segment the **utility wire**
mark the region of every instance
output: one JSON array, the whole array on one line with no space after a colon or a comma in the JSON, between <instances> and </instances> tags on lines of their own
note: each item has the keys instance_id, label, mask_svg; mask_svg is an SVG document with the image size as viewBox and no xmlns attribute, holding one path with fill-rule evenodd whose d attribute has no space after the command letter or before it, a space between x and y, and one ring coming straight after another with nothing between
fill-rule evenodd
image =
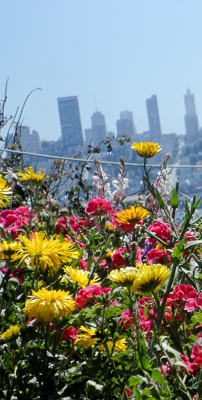
<instances>
[{"instance_id":1,"label":"utility wire","mask_svg":"<svg viewBox=\"0 0 202 400\"><path fill-rule=\"evenodd\" d=\"M97 160L96 159L92 160L91 159L67 157L50 155L49 155L27 152L17 150L5 149L0 149L0 152L5 152L32 156L45 158L54 159L69 160L67 161L78 162L93 163ZM172 164L167 166L170 168L193 168L202 169L202 165L190 165ZM121 164L119 162L111 161L98 160L100 164L108 164L117 165ZM144 166L143 164L137 163L129 163L125 162L126 167L127 166L136 166L134 167ZM161 168L161 164L150 164L149 162L148 166L159 168L160 166Z\"/></svg>"}]
</instances>

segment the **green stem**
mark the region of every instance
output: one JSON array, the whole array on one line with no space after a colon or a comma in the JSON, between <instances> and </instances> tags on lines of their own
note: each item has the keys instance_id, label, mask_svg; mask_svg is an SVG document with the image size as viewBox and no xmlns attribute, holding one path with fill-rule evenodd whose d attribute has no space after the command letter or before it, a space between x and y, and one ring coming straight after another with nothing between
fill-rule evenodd
<instances>
[{"instance_id":1,"label":"green stem","mask_svg":"<svg viewBox=\"0 0 202 400\"><path fill-rule=\"evenodd\" d=\"M34 274L33 275L31 288L33 291L34 287L34 284L37 272L37 265L35 265Z\"/></svg>"},{"instance_id":2,"label":"green stem","mask_svg":"<svg viewBox=\"0 0 202 400\"><path fill-rule=\"evenodd\" d=\"M163 318L164 311L167 298L170 292L171 288L174 278L177 266L177 264L173 264L173 267L170 276L163 299L162 303L160 307L159 312L157 324L158 330L160 329L162 320Z\"/></svg>"},{"instance_id":3,"label":"green stem","mask_svg":"<svg viewBox=\"0 0 202 400\"><path fill-rule=\"evenodd\" d=\"M136 329L137 340L139 341L139 327L137 321L136 316L134 312L133 301L131 293L130 287L126 288L128 289L129 302L130 302L129 308L132 316L134 325Z\"/></svg>"},{"instance_id":4,"label":"green stem","mask_svg":"<svg viewBox=\"0 0 202 400\"><path fill-rule=\"evenodd\" d=\"M45 344L44 359L44 368L46 367L47 363L47 355L48 345L48 341L50 328L50 324L48 321L45 331Z\"/></svg>"}]
</instances>

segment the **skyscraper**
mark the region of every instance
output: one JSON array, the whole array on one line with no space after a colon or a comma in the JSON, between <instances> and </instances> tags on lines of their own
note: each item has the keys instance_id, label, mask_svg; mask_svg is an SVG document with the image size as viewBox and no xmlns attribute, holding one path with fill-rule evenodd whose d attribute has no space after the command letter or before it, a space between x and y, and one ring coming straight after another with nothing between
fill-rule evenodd
<instances>
[{"instance_id":1,"label":"skyscraper","mask_svg":"<svg viewBox=\"0 0 202 400\"><path fill-rule=\"evenodd\" d=\"M78 99L77 96L70 96L72 97L57 98L60 122L62 134L62 138L64 149L64 154L72 154L80 148L83 149L84 141L82 131L80 115Z\"/></svg>"},{"instance_id":2,"label":"skyscraper","mask_svg":"<svg viewBox=\"0 0 202 400\"><path fill-rule=\"evenodd\" d=\"M126 111L120 112L120 119L116 121L117 131L117 135L119 136L123 136L124 133L126 133L133 139L135 133L136 135L136 128L134 125L132 112L129 112L125 110Z\"/></svg>"},{"instance_id":3,"label":"skyscraper","mask_svg":"<svg viewBox=\"0 0 202 400\"><path fill-rule=\"evenodd\" d=\"M162 136L160 122L159 114L158 110L157 97L156 95L152 95L151 98L147 99L146 102L148 118L149 126L149 131L151 136L151 140L154 141L158 141L161 137Z\"/></svg>"},{"instance_id":4,"label":"skyscraper","mask_svg":"<svg viewBox=\"0 0 202 400\"><path fill-rule=\"evenodd\" d=\"M91 116L92 127L93 141L94 145L97 145L104 140L106 140L107 134L107 130L105 122L105 118L104 115L100 114L102 113L97 111Z\"/></svg>"},{"instance_id":5,"label":"skyscraper","mask_svg":"<svg viewBox=\"0 0 202 400\"><path fill-rule=\"evenodd\" d=\"M185 118L185 121L186 135L192 139L197 139L199 134L198 119L195 108L195 105L194 96L188 88L187 91L185 95L184 96L185 106L186 114L184 118Z\"/></svg>"}]
</instances>

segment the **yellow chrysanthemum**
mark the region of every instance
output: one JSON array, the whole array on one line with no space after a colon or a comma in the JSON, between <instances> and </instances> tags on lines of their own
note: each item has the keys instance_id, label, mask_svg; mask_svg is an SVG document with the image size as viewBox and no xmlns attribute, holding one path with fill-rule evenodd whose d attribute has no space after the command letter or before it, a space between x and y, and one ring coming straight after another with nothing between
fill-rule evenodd
<instances>
[{"instance_id":1,"label":"yellow chrysanthemum","mask_svg":"<svg viewBox=\"0 0 202 400\"><path fill-rule=\"evenodd\" d=\"M167 266L159 264L155 264L157 265L149 265L149 267L148 268L144 268L140 271L131 288L131 292L136 293L147 293L153 291L157 291L158 287L163 285L167 279L169 275L170 271L167 267Z\"/></svg>"},{"instance_id":2,"label":"yellow chrysanthemum","mask_svg":"<svg viewBox=\"0 0 202 400\"><path fill-rule=\"evenodd\" d=\"M122 268L119 270L115 270L111 271L108 277L115 282L119 283L123 286L129 287L132 286L134 281L137 277L139 273L138 269L134 267L125 267L127 268Z\"/></svg>"},{"instance_id":3,"label":"yellow chrysanthemum","mask_svg":"<svg viewBox=\"0 0 202 400\"><path fill-rule=\"evenodd\" d=\"M91 347L94 347L95 342L100 339L96 337L96 334L97 330L95 329L91 329L87 327L83 326L81 326L81 331L82 329L83 333L77 335L78 339L74 342L79 346L84 347L87 349Z\"/></svg>"},{"instance_id":4,"label":"yellow chrysanthemum","mask_svg":"<svg viewBox=\"0 0 202 400\"><path fill-rule=\"evenodd\" d=\"M42 169L39 170L38 173L34 173L33 168L30 166L25 172L19 173L18 172L19 180L22 181L32 181L33 183L37 183L43 180L44 176L46 176L42 173Z\"/></svg>"},{"instance_id":5,"label":"yellow chrysanthemum","mask_svg":"<svg viewBox=\"0 0 202 400\"><path fill-rule=\"evenodd\" d=\"M145 158L151 158L157 154L161 150L160 146L156 143L152 142L144 142L146 143L141 142L139 143L132 143L132 144L131 148L136 151L136 152L140 157Z\"/></svg>"},{"instance_id":6,"label":"yellow chrysanthemum","mask_svg":"<svg viewBox=\"0 0 202 400\"><path fill-rule=\"evenodd\" d=\"M145 209L144 209L141 207L136 207L132 206L130 209L126 209L120 212L116 215L116 220L118 223L131 224L135 224L143 220L149 213L150 212Z\"/></svg>"},{"instance_id":7,"label":"yellow chrysanthemum","mask_svg":"<svg viewBox=\"0 0 202 400\"><path fill-rule=\"evenodd\" d=\"M16 339L18 336L20 331L20 327L17 325L11 327L1 334L1 338L5 341L8 342L8 341Z\"/></svg>"},{"instance_id":8,"label":"yellow chrysanthemum","mask_svg":"<svg viewBox=\"0 0 202 400\"><path fill-rule=\"evenodd\" d=\"M106 344L110 352L110 353L116 351L122 352L126 351L127 347L127 342L125 338L121 338L114 343L113 341L108 341ZM101 351L103 351L105 352L106 350L103 344L102 344L97 348Z\"/></svg>"},{"instance_id":9,"label":"yellow chrysanthemum","mask_svg":"<svg viewBox=\"0 0 202 400\"><path fill-rule=\"evenodd\" d=\"M19 257L19 256L18 252L23 249L21 244L17 242L13 242L9 243L5 241L2 243L0 243L0 260L5 260L11 262L12 262L16 261Z\"/></svg>"},{"instance_id":10,"label":"yellow chrysanthemum","mask_svg":"<svg viewBox=\"0 0 202 400\"><path fill-rule=\"evenodd\" d=\"M79 287L85 287L88 285L99 285L100 281L99 283L100 279L99 276L95 273L94 277L89 283L88 271L85 271L70 267L71 266L67 266L65 267L64 268L64 272L68 275L71 282L77 282ZM61 282L65 282L67 278L63 277Z\"/></svg>"},{"instance_id":11,"label":"yellow chrysanthemum","mask_svg":"<svg viewBox=\"0 0 202 400\"><path fill-rule=\"evenodd\" d=\"M91 329L87 327L81 326L81 330L84 332L76 336L80 338L75 341L75 343L79 346L84 347L87 349L91 347L94 347L95 343L99 340L99 338L95 336L98 334L98 330L94 329ZM122 339L118 339L116 342L110 341L106 342L108 348L110 352L114 351L118 351L123 352L126 350L126 339L124 338L120 338ZM106 351L104 345L100 345L98 348L99 351Z\"/></svg>"},{"instance_id":12,"label":"yellow chrysanthemum","mask_svg":"<svg viewBox=\"0 0 202 400\"><path fill-rule=\"evenodd\" d=\"M24 247L19 253L20 258L22 263L26 258L30 258L32 267L37 266L37 267L41 266L43 272L47 267L50 268L52 274L56 268L60 267L62 263L68 262L78 257L79 253L72 243L64 241L61 243L58 237L54 236L49 239L46 237L44 232L34 232L31 240L25 236L19 235L19 240L23 243Z\"/></svg>"},{"instance_id":13,"label":"yellow chrysanthemum","mask_svg":"<svg viewBox=\"0 0 202 400\"><path fill-rule=\"evenodd\" d=\"M11 200L12 198L12 190L10 186L8 185L7 181L0 176L0 207L5 207L7 202Z\"/></svg>"},{"instance_id":14,"label":"yellow chrysanthemum","mask_svg":"<svg viewBox=\"0 0 202 400\"><path fill-rule=\"evenodd\" d=\"M55 320L59 320L62 317L68 314L72 313L75 307L75 301L71 299L70 293L60 290L48 290L43 288L36 292L32 291L32 296L29 296L29 300L26 302L24 310L25 314L27 314L29 318L33 318L39 321L50 322Z\"/></svg>"}]
</instances>

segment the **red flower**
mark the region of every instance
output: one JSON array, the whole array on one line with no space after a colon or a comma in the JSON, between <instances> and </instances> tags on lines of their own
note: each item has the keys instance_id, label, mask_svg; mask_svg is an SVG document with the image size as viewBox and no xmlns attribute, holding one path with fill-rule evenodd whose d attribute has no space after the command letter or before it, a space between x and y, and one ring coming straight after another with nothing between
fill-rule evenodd
<instances>
[{"instance_id":1,"label":"red flower","mask_svg":"<svg viewBox=\"0 0 202 400\"><path fill-rule=\"evenodd\" d=\"M126 259L122 256L125 256L126 253L128 253L127 249L123 248L118 248L112 256L112 263L111 265L116 267L120 267L126 264Z\"/></svg>"},{"instance_id":2,"label":"red flower","mask_svg":"<svg viewBox=\"0 0 202 400\"><path fill-rule=\"evenodd\" d=\"M110 200L108 200L101 198L95 198L88 202L87 207L86 205L85 212L89 215L96 215L98 216L103 215L114 214L115 213L109 201Z\"/></svg>"},{"instance_id":3,"label":"red flower","mask_svg":"<svg viewBox=\"0 0 202 400\"><path fill-rule=\"evenodd\" d=\"M170 239L171 231L166 227L171 228L171 225L167 223L168 224L164 224L160 222L157 222L149 226L148 231L149 231L153 233L159 238L166 242L168 242ZM156 239L150 238L146 240L147 244L152 244L157 245L155 244L159 241L154 240Z\"/></svg>"},{"instance_id":4,"label":"red flower","mask_svg":"<svg viewBox=\"0 0 202 400\"><path fill-rule=\"evenodd\" d=\"M78 331L74 328L73 327L69 327L67 328L66 328L62 335L60 339L60 341L65 341L69 339L69 338L73 338L71 339L76 340L77 338Z\"/></svg>"},{"instance_id":5,"label":"red flower","mask_svg":"<svg viewBox=\"0 0 202 400\"><path fill-rule=\"evenodd\" d=\"M148 260L149 264L159 264L168 265L170 262L171 257L168 251L164 251L163 249L151 249L151 250L147 252L146 257Z\"/></svg>"},{"instance_id":6,"label":"red flower","mask_svg":"<svg viewBox=\"0 0 202 400\"><path fill-rule=\"evenodd\" d=\"M199 338L199 342L201 343L195 343L193 347L192 352L190 357L193 361L191 362L187 357L183 355L181 356L181 360L185 363L189 371L189 372L193 374L195 371L200 369L202 365L202 338Z\"/></svg>"},{"instance_id":7,"label":"red flower","mask_svg":"<svg viewBox=\"0 0 202 400\"><path fill-rule=\"evenodd\" d=\"M180 308L184 308L186 311L191 312L197 309L197 298L198 294L197 293L193 287L189 285L182 284L176 286L173 293L169 294L169 295L166 302L166 306L169 307L173 304L175 308L179 307Z\"/></svg>"},{"instance_id":8,"label":"red flower","mask_svg":"<svg viewBox=\"0 0 202 400\"><path fill-rule=\"evenodd\" d=\"M85 226L86 224L87 223L83 220L80 220L78 216L76 215L72 217L71 218L67 216L66 217L62 217L57 220L55 231L56 234L63 234L64 236L67 234L68 230L68 224L70 224L72 232L76 235L77 232L79 228Z\"/></svg>"},{"instance_id":9,"label":"red flower","mask_svg":"<svg viewBox=\"0 0 202 400\"><path fill-rule=\"evenodd\" d=\"M129 309L128 309L121 313L122 321L121 319L120 324L123 324L123 328L121 329L126 330L130 328L130 327L133 323L133 319L132 317Z\"/></svg>"},{"instance_id":10,"label":"red flower","mask_svg":"<svg viewBox=\"0 0 202 400\"><path fill-rule=\"evenodd\" d=\"M82 270L87 270L87 260L80 259L79 261L79 265Z\"/></svg>"},{"instance_id":11,"label":"red flower","mask_svg":"<svg viewBox=\"0 0 202 400\"><path fill-rule=\"evenodd\" d=\"M100 286L94 285L90 285L89 287L83 288L79 290L78 294L75 299L78 309L82 309L84 306L88 306L89 307L95 304L97 300L96 301L96 296L100 296L103 292L103 294L107 294L110 290L111 292L111 288L103 288Z\"/></svg>"},{"instance_id":12,"label":"red flower","mask_svg":"<svg viewBox=\"0 0 202 400\"><path fill-rule=\"evenodd\" d=\"M13 240L17 238L19 229L23 226L29 225L30 219L30 212L28 207L19 207L15 210L5 210L0 213L0 223L1 225L4 229L7 235L8 231L12 232L11 233L11 237ZM34 211L32 217L36 219L35 220L37 223L36 215Z\"/></svg>"},{"instance_id":13,"label":"red flower","mask_svg":"<svg viewBox=\"0 0 202 400\"><path fill-rule=\"evenodd\" d=\"M134 226L135 225L131 224L118 223L116 219L116 215L112 217L112 223L116 229L119 227L120 227L120 229L128 233L130 233L134 231Z\"/></svg>"}]
</instances>

